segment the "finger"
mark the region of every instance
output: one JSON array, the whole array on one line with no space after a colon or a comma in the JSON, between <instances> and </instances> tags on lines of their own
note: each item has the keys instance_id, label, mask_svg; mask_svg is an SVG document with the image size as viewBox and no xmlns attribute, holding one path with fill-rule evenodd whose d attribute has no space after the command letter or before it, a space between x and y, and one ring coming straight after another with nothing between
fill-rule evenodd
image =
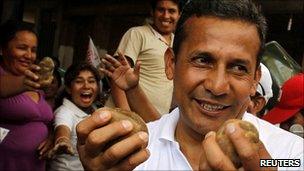
<instances>
[{"instance_id":1,"label":"finger","mask_svg":"<svg viewBox=\"0 0 304 171\"><path fill-rule=\"evenodd\" d=\"M260 141L258 145L258 149L259 147L258 152L261 160L262 159L272 159L272 157L271 157L263 143ZM277 170L277 167L264 167L262 168L260 169L262 170Z\"/></svg>"},{"instance_id":2,"label":"finger","mask_svg":"<svg viewBox=\"0 0 304 171\"><path fill-rule=\"evenodd\" d=\"M139 76L140 72L140 68L141 62L137 60L135 65L134 70L135 75Z\"/></svg>"},{"instance_id":3,"label":"finger","mask_svg":"<svg viewBox=\"0 0 304 171\"><path fill-rule=\"evenodd\" d=\"M112 72L109 71L105 69L101 68L99 68L100 72L104 73L105 74L109 77L112 78L113 76Z\"/></svg>"},{"instance_id":4,"label":"finger","mask_svg":"<svg viewBox=\"0 0 304 171\"><path fill-rule=\"evenodd\" d=\"M80 145L84 145L86 141L86 139L90 132L91 132L95 129L103 126L106 124L107 124L111 117L111 115L110 111L107 110L107 108L102 108L97 110L89 117L88 117L80 122L76 127L77 137L78 142Z\"/></svg>"},{"instance_id":5,"label":"finger","mask_svg":"<svg viewBox=\"0 0 304 171\"><path fill-rule=\"evenodd\" d=\"M207 171L211 171L212 170L207 161L204 150L200 156L199 169L200 170Z\"/></svg>"},{"instance_id":6,"label":"finger","mask_svg":"<svg viewBox=\"0 0 304 171\"><path fill-rule=\"evenodd\" d=\"M238 124L232 123L228 123L225 130L229 138L232 142L242 162L243 166L245 170L260 170L260 165L259 167L260 159L258 151L256 144L254 144L251 142L250 142L249 138L245 137L244 131L240 128Z\"/></svg>"},{"instance_id":7,"label":"finger","mask_svg":"<svg viewBox=\"0 0 304 171\"><path fill-rule=\"evenodd\" d=\"M74 155L74 150L72 146L70 144L67 149L68 154Z\"/></svg>"},{"instance_id":8,"label":"finger","mask_svg":"<svg viewBox=\"0 0 304 171\"><path fill-rule=\"evenodd\" d=\"M26 70L25 69L24 74L26 77L27 78L31 80L38 81L36 80L40 80L39 79L38 75L37 75L33 72L30 70Z\"/></svg>"},{"instance_id":9,"label":"finger","mask_svg":"<svg viewBox=\"0 0 304 171\"><path fill-rule=\"evenodd\" d=\"M117 166L116 170L120 171L121 170L125 170L123 171L130 170L134 170L137 166L145 161L149 158L150 154L150 153L148 149L143 149L138 152L134 154L131 155L131 156L124 160L120 163L115 166Z\"/></svg>"},{"instance_id":10,"label":"finger","mask_svg":"<svg viewBox=\"0 0 304 171\"><path fill-rule=\"evenodd\" d=\"M49 148L45 147L41 149L39 154L42 155L46 154L45 153L48 149Z\"/></svg>"},{"instance_id":11,"label":"finger","mask_svg":"<svg viewBox=\"0 0 304 171\"><path fill-rule=\"evenodd\" d=\"M122 65L121 64L121 63L113 57L107 54L105 56L106 61L110 63L116 68Z\"/></svg>"},{"instance_id":12,"label":"finger","mask_svg":"<svg viewBox=\"0 0 304 171\"><path fill-rule=\"evenodd\" d=\"M41 86L39 83L35 82L31 81L33 80L25 79L24 82L25 87L30 90L32 90L40 88Z\"/></svg>"},{"instance_id":13,"label":"finger","mask_svg":"<svg viewBox=\"0 0 304 171\"><path fill-rule=\"evenodd\" d=\"M207 134L206 133L205 139L202 144L208 164L212 169L219 170L236 170L236 169L231 161L223 152L220 148L216 141L215 134L216 136L215 132L212 131Z\"/></svg>"},{"instance_id":14,"label":"finger","mask_svg":"<svg viewBox=\"0 0 304 171\"><path fill-rule=\"evenodd\" d=\"M102 61L105 65L105 67L108 71L113 72L115 69L112 63L108 62L106 59L102 59Z\"/></svg>"},{"instance_id":15,"label":"finger","mask_svg":"<svg viewBox=\"0 0 304 171\"><path fill-rule=\"evenodd\" d=\"M112 140L116 139L116 138L126 134L130 132L133 128L133 126L131 122L127 120L122 120L124 121L116 122L112 123L105 126L101 128L95 130L91 132L87 138L85 145L85 147L86 153L92 157L93 157L99 154L106 144Z\"/></svg>"},{"instance_id":16,"label":"finger","mask_svg":"<svg viewBox=\"0 0 304 171\"><path fill-rule=\"evenodd\" d=\"M120 61L122 65L129 65L129 64L126 58L123 53L119 52L117 52L119 56Z\"/></svg>"},{"instance_id":17,"label":"finger","mask_svg":"<svg viewBox=\"0 0 304 171\"><path fill-rule=\"evenodd\" d=\"M148 134L145 132L139 132L115 144L105 151L101 159L104 165L107 166L112 166L123 159L127 156L142 148L147 146L148 140Z\"/></svg>"},{"instance_id":18,"label":"finger","mask_svg":"<svg viewBox=\"0 0 304 171\"><path fill-rule=\"evenodd\" d=\"M41 69L40 66L39 66L35 64L31 64L29 68L30 70L35 72L40 70Z\"/></svg>"},{"instance_id":19,"label":"finger","mask_svg":"<svg viewBox=\"0 0 304 171\"><path fill-rule=\"evenodd\" d=\"M44 141L41 143L40 144L37 149L40 150L43 148L46 143L46 141Z\"/></svg>"}]
</instances>

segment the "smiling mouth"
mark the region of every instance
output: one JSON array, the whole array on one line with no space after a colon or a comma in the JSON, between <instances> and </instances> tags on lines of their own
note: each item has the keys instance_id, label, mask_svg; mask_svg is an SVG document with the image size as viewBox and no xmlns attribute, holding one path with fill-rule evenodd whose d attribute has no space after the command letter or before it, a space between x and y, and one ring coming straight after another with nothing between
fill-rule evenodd
<instances>
[{"instance_id":1,"label":"smiling mouth","mask_svg":"<svg viewBox=\"0 0 304 171\"><path fill-rule=\"evenodd\" d=\"M173 23L169 21L162 21L161 24L165 26L168 26Z\"/></svg>"},{"instance_id":2,"label":"smiling mouth","mask_svg":"<svg viewBox=\"0 0 304 171\"><path fill-rule=\"evenodd\" d=\"M23 61L19 61L20 64L25 67L29 67L31 64L31 62Z\"/></svg>"},{"instance_id":3,"label":"smiling mouth","mask_svg":"<svg viewBox=\"0 0 304 171\"><path fill-rule=\"evenodd\" d=\"M210 112L217 112L225 109L229 107L230 106L219 104L213 103L201 100L196 100L197 102L203 110Z\"/></svg>"},{"instance_id":4,"label":"smiling mouth","mask_svg":"<svg viewBox=\"0 0 304 171\"><path fill-rule=\"evenodd\" d=\"M85 100L91 100L92 96L93 98L93 93L91 92L82 92L80 95L81 98Z\"/></svg>"}]
</instances>

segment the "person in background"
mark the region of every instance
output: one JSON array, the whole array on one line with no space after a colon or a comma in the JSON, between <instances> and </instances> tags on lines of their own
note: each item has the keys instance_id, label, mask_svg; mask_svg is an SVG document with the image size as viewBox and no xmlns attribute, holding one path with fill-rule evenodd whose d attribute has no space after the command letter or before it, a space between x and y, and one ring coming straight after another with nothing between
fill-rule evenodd
<instances>
[{"instance_id":1,"label":"person in background","mask_svg":"<svg viewBox=\"0 0 304 171\"><path fill-rule=\"evenodd\" d=\"M172 46L174 37L173 33L180 15L180 5L179 0L151 0L152 11L151 12L153 23L142 26L130 28L123 36L117 49L117 52L120 52L126 56L132 67L136 61L141 61L140 79L139 83L145 96L147 96L147 104L154 111L148 115L144 111L133 109L131 109L141 115L146 122L160 118L160 114L164 114L169 112L172 99L172 93L173 89L172 85L172 81L167 79L165 73L164 55L167 48ZM125 109L130 110L129 102L134 99L127 99L124 91L115 86L115 80L112 80L112 95L106 105L109 107L119 107Z\"/></svg>"},{"instance_id":2,"label":"person in background","mask_svg":"<svg viewBox=\"0 0 304 171\"><path fill-rule=\"evenodd\" d=\"M85 63L75 64L69 67L65 73L64 82L65 86L64 91L61 96L64 99L60 99L62 105L55 111L55 140L54 147L49 153L49 157L54 159L50 163L48 170L84 170L79 159L76 147L77 140L76 131L76 126L80 121L89 116L88 114L92 113L95 110L92 106L93 102L97 99L100 87L99 86L100 77L98 71L94 67L89 64Z\"/></svg>"},{"instance_id":3,"label":"person in background","mask_svg":"<svg viewBox=\"0 0 304 171\"><path fill-rule=\"evenodd\" d=\"M38 158L45 155L45 153L51 145L47 139L53 118L53 113L51 108L46 102L43 91L36 89L40 86L37 82L39 78L34 72L39 69L34 63L36 59L36 55L38 43L38 38L32 27L22 22L14 21L10 20L1 25L0 30L0 44L2 56L0 60L0 81L1 87L0 110L0 131L5 134L1 134L0 143L0 170L19 171L19 170L30 171L41 171L45 170L45 160Z\"/></svg>"},{"instance_id":4,"label":"person in background","mask_svg":"<svg viewBox=\"0 0 304 171\"><path fill-rule=\"evenodd\" d=\"M50 86L44 89L45 95L46 100L50 106L51 106L54 111L55 109L55 100L57 96L62 84L62 80L59 72L55 66L53 73L53 76L54 78Z\"/></svg>"},{"instance_id":5,"label":"person in background","mask_svg":"<svg viewBox=\"0 0 304 171\"><path fill-rule=\"evenodd\" d=\"M269 99L273 97L272 84L272 80L270 72L267 67L263 64L262 63L260 64L261 68L261 78L258 85L257 86L257 90L254 96L251 96L251 101L247 111L248 112L255 115L260 118L264 115L265 111L265 107L267 104L269 100Z\"/></svg>"},{"instance_id":6,"label":"person in background","mask_svg":"<svg viewBox=\"0 0 304 171\"><path fill-rule=\"evenodd\" d=\"M141 132L127 136L133 129L132 123L126 120L110 123L111 111L105 108L98 110L77 125L77 132L78 140L77 147L82 164L88 170L223 170L237 170L230 159L226 156L217 143L215 133L224 122L230 119L240 119L252 123L257 129L259 133L259 139L258 144L252 143L238 124L232 123L226 125L225 132L235 148L243 165L243 170L253 170L288 169L303 170L303 139L273 125L246 112L250 101L250 96L254 96L261 75L260 62L265 47L266 27L266 20L253 2L248 0L190 0L185 6L176 28L173 50L168 49L165 54L167 79L173 79L174 87L174 96L178 107L169 114L163 116L158 120L147 124L149 133ZM113 59L107 70L114 77L128 83L133 76L138 74L138 69L127 68L126 62ZM297 160L298 164L286 169L286 164L277 168L262 167L260 159L288 159L292 161ZM136 79L132 79L126 87L135 91L139 85L133 84ZM110 146L106 144L117 140ZM119 76L115 74L125 73ZM127 72L118 71L123 70Z\"/></svg>"},{"instance_id":7,"label":"person in background","mask_svg":"<svg viewBox=\"0 0 304 171\"><path fill-rule=\"evenodd\" d=\"M301 125L303 128L304 124L304 74L302 73L298 73L300 74L295 75L286 81L283 85L281 89L281 96L279 100L278 104L275 105L273 109L272 109L261 118L273 124L279 124L280 127L288 131L289 131L292 125L297 124Z\"/></svg>"}]
</instances>

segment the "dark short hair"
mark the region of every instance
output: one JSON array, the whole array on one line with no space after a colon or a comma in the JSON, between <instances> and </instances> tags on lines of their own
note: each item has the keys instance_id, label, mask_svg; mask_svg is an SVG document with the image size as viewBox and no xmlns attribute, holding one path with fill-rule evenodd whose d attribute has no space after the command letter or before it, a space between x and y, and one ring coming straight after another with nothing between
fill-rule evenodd
<instances>
[{"instance_id":1,"label":"dark short hair","mask_svg":"<svg viewBox=\"0 0 304 171\"><path fill-rule=\"evenodd\" d=\"M184 24L190 17L195 16L199 17L206 16L210 16L217 17L223 19L239 20L251 23L255 25L257 29L259 36L260 42L261 42L259 50L257 57L257 64L256 68L258 68L265 46L267 26L265 18L259 9L255 5L251 0L189 0L185 5L181 13L181 16L177 24L174 42L173 49L176 56L179 50L180 45L187 35L185 33L184 28Z\"/></svg>"},{"instance_id":2,"label":"dark short hair","mask_svg":"<svg viewBox=\"0 0 304 171\"><path fill-rule=\"evenodd\" d=\"M13 20L9 20L2 24L1 23L0 30L0 44L1 48L2 48L6 47L9 42L10 41L16 36L17 32L23 31L27 31L32 33L38 38L37 34L34 29L32 24L20 21Z\"/></svg>"},{"instance_id":3,"label":"dark short hair","mask_svg":"<svg viewBox=\"0 0 304 171\"><path fill-rule=\"evenodd\" d=\"M66 71L64 78L64 82L65 86L71 88L71 85L72 83L82 71L88 71L92 72L97 82L101 81L100 80L100 76L96 68L95 68L91 65L89 63L83 62L84 63L79 63L71 65Z\"/></svg>"},{"instance_id":4,"label":"dark short hair","mask_svg":"<svg viewBox=\"0 0 304 171\"><path fill-rule=\"evenodd\" d=\"M150 4L153 12L154 11L155 11L158 1L163 1L161 0L150 0ZM169 0L171 1L176 4L177 4L179 11L180 13L182 6L182 2L181 1L183 0Z\"/></svg>"}]
</instances>

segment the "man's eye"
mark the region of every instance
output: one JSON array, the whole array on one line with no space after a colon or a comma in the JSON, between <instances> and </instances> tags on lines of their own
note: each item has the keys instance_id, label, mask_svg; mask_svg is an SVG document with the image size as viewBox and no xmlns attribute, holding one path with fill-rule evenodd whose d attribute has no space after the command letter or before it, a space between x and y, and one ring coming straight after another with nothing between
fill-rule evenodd
<instances>
[{"instance_id":1,"label":"man's eye","mask_svg":"<svg viewBox=\"0 0 304 171\"><path fill-rule=\"evenodd\" d=\"M240 72L243 73L248 73L248 70L246 66L240 65L235 65L237 66L233 66L232 69L231 67L232 71L240 73Z\"/></svg>"},{"instance_id":2,"label":"man's eye","mask_svg":"<svg viewBox=\"0 0 304 171\"><path fill-rule=\"evenodd\" d=\"M168 10L170 14L173 14L177 12L175 9L170 9Z\"/></svg>"},{"instance_id":3,"label":"man's eye","mask_svg":"<svg viewBox=\"0 0 304 171\"><path fill-rule=\"evenodd\" d=\"M166 10L162 8L161 8L157 8L156 10L161 13L162 13Z\"/></svg>"},{"instance_id":4,"label":"man's eye","mask_svg":"<svg viewBox=\"0 0 304 171\"><path fill-rule=\"evenodd\" d=\"M210 64L211 62L211 61L208 57L204 56L198 56L194 58L194 63L199 64Z\"/></svg>"}]
</instances>

